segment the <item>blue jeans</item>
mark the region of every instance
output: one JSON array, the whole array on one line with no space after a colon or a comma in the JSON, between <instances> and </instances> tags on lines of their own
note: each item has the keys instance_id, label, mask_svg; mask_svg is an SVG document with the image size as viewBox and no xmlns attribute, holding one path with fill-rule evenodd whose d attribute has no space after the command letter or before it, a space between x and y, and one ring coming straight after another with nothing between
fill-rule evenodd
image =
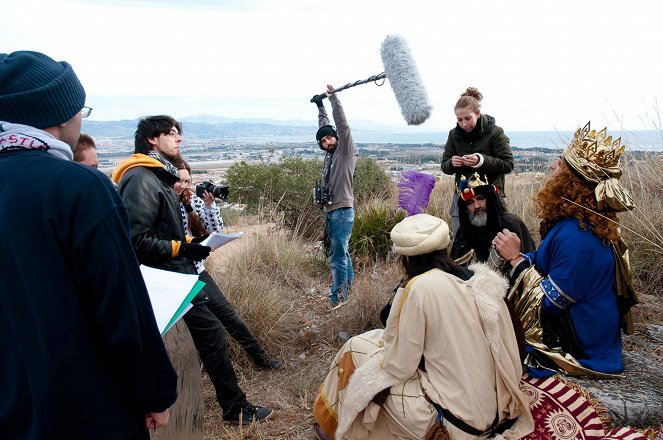
<instances>
[{"instance_id":1,"label":"blue jeans","mask_svg":"<svg viewBox=\"0 0 663 440\"><path fill-rule=\"evenodd\" d=\"M352 231L354 220L354 210L351 206L346 208L339 208L325 214L325 220L326 232L330 239L331 248L329 255L329 261L332 278L332 284L330 298L330 304L333 306L343 301L347 300L348 293L354 280L354 274L351 257L349 253L349 241Z\"/></svg>"}]
</instances>

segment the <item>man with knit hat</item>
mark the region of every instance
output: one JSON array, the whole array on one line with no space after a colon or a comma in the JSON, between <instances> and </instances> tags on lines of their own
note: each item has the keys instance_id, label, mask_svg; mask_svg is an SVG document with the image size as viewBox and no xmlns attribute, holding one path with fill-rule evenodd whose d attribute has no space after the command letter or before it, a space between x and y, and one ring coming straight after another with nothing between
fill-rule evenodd
<instances>
[{"instance_id":1,"label":"man with knit hat","mask_svg":"<svg viewBox=\"0 0 663 440\"><path fill-rule=\"evenodd\" d=\"M619 182L621 174L620 158L624 151L621 139L612 140L605 128L597 133L588 125L576 131L574 138L564 151L561 159L550 165L554 172L534 198L536 211L541 219L540 227L541 243L537 251L521 254L518 236L507 230L498 233L493 242L497 250L512 266L511 275L515 285L509 296L523 324L528 350L526 362L532 375L545 376L560 371L570 375L604 379L620 377L623 370L621 330L627 334L633 331L630 308L638 302L632 286L627 249L621 238L617 213L632 209L633 203L628 193Z\"/></svg>"},{"instance_id":2,"label":"man with knit hat","mask_svg":"<svg viewBox=\"0 0 663 440\"><path fill-rule=\"evenodd\" d=\"M478 173L474 173L468 180L463 175L458 184L458 199L457 203L460 226L454 239L450 255L460 264L465 265L473 261L488 262L491 266L508 273L512 267L492 249L492 241L498 233L504 229L514 232L521 239L521 252L529 252L535 249L534 241L528 229L520 217L506 211L499 195L499 190L495 185L488 183L487 178L481 179Z\"/></svg>"},{"instance_id":3,"label":"man with knit hat","mask_svg":"<svg viewBox=\"0 0 663 440\"><path fill-rule=\"evenodd\" d=\"M168 408L177 400L176 376L161 339L147 293L129 237L129 223L125 207L108 179L99 171L72 162L72 150L79 138L82 118L90 114L91 109L85 107L85 91L70 65L37 52L20 51L0 56L0 213L0 247L5 250L0 275L0 352L0 388L3 392L0 414L1 437L9 439L79 438L111 439L149 438L147 429L163 426L168 422Z\"/></svg>"},{"instance_id":4,"label":"man with knit hat","mask_svg":"<svg viewBox=\"0 0 663 440\"><path fill-rule=\"evenodd\" d=\"M471 265L469 269L458 267L446 253L451 243L449 228L443 220L426 214L417 214L406 218L392 228L391 237L405 273L404 282L397 292L384 330L373 330L349 339L338 353L314 403L315 432L319 439L329 438L332 433L335 439L423 439L430 430L447 430L452 439L467 439L501 434L506 438L520 438L532 432L534 426L527 398L519 388L522 371L517 343L510 315L503 298L508 286L508 281L482 264ZM444 419L443 426L435 418L440 416Z\"/></svg>"},{"instance_id":5,"label":"man with knit hat","mask_svg":"<svg viewBox=\"0 0 663 440\"><path fill-rule=\"evenodd\" d=\"M316 95L310 100L318 106L319 129L316 134L316 140L320 148L325 151L321 180L321 196L318 202L325 212L325 241L329 241L329 260L332 278L332 284L329 300L331 308L346 302L354 279L354 273L351 256L349 252L349 242L354 221L354 209L353 180L358 154L343 108L331 85L327 85L328 92L322 95ZM330 124L323 102L324 97L329 97L336 129Z\"/></svg>"}]
</instances>

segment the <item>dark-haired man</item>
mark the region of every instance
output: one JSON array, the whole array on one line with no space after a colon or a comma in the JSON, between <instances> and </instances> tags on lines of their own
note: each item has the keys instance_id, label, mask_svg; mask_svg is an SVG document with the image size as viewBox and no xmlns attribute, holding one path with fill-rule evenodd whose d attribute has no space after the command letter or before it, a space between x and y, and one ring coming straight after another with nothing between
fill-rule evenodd
<instances>
[{"instance_id":1,"label":"dark-haired man","mask_svg":"<svg viewBox=\"0 0 663 440\"><path fill-rule=\"evenodd\" d=\"M458 206L460 227L454 240L451 252L451 257L461 264L467 264L472 261L484 262L489 261L494 267L503 268L508 272L511 266L499 259L497 253L493 251L491 256L492 241L498 233L505 229L516 233L521 241L521 252L529 252L535 249L535 244L528 229L520 217L505 210L502 203L502 198L498 196L499 191L495 185L488 184L486 178L483 182L477 172L467 180L463 175L458 186Z\"/></svg>"},{"instance_id":2,"label":"dark-haired man","mask_svg":"<svg viewBox=\"0 0 663 440\"><path fill-rule=\"evenodd\" d=\"M332 278L332 285L329 299L332 309L346 302L354 279L352 261L348 247L354 221L354 209L353 180L358 154L343 108L331 85L327 85L327 92L322 95L316 95L310 100L318 106L319 128L315 136L319 146L325 153L321 180L322 188L319 202L325 211L325 234L329 242L329 260ZM326 110L322 101L325 96L330 100L336 129L330 125Z\"/></svg>"},{"instance_id":3,"label":"dark-haired man","mask_svg":"<svg viewBox=\"0 0 663 440\"><path fill-rule=\"evenodd\" d=\"M71 66L38 52L21 51L0 55L0 211L0 247L5 251L0 272L0 385L3 400L0 404L0 436L4 439L149 439L147 428L163 427L168 421L168 409L177 399L177 378L161 339L144 282L129 239L129 222L124 205L107 178L98 171L72 163L72 150L79 138L82 118L89 116L91 109L85 106L85 91Z\"/></svg>"},{"instance_id":4,"label":"dark-haired man","mask_svg":"<svg viewBox=\"0 0 663 440\"><path fill-rule=\"evenodd\" d=\"M142 118L139 122L135 134L135 154L118 166L112 173L112 179L118 186L118 190L128 209L131 222L131 239L140 263L160 269L187 274L198 274L194 261L202 261L210 254L211 248L200 244L205 237L193 240L186 236L181 216L179 199L173 187L180 179L179 171L175 165L181 162L180 152L182 125L171 116L161 115ZM236 376L227 351L227 341L224 327L220 321L209 309L206 303L207 287L193 300L193 306L183 317L191 334L202 361L215 387L218 401L223 411L223 421L230 423L247 423L266 420L274 413L270 408L251 405L238 385Z\"/></svg>"}]
</instances>

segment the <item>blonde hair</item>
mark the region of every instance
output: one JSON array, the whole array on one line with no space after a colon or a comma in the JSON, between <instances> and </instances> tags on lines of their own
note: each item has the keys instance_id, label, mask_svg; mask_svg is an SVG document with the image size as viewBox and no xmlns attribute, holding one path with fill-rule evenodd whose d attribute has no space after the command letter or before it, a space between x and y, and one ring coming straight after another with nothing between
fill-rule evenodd
<instances>
[{"instance_id":1,"label":"blonde hair","mask_svg":"<svg viewBox=\"0 0 663 440\"><path fill-rule=\"evenodd\" d=\"M462 93L455 106L454 111L458 109L464 108L468 108L475 112L480 111L481 105L480 101L483 99L483 95L479 91L479 90L473 87L468 87L464 93Z\"/></svg>"}]
</instances>

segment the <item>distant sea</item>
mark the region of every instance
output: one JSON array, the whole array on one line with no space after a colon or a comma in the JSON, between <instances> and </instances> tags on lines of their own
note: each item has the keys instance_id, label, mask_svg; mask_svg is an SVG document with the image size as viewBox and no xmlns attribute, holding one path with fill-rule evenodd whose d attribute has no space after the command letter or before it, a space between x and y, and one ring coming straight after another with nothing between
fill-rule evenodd
<instances>
[{"instance_id":1,"label":"distant sea","mask_svg":"<svg viewBox=\"0 0 663 440\"><path fill-rule=\"evenodd\" d=\"M448 132L403 133L393 132L384 132L361 130L353 130L354 139L358 143L382 143L405 144L436 144L441 145L446 142ZM537 147L554 149L559 148L564 148L572 138L574 133L570 132L535 131L531 132L507 132L512 147L527 148L533 148ZM631 150L663 151L663 137L661 133L653 131L634 131L622 135L622 142ZM278 135L278 142L303 143L312 142L311 135ZM258 136L248 137L242 136L242 141L262 143L275 141L273 136Z\"/></svg>"}]
</instances>

